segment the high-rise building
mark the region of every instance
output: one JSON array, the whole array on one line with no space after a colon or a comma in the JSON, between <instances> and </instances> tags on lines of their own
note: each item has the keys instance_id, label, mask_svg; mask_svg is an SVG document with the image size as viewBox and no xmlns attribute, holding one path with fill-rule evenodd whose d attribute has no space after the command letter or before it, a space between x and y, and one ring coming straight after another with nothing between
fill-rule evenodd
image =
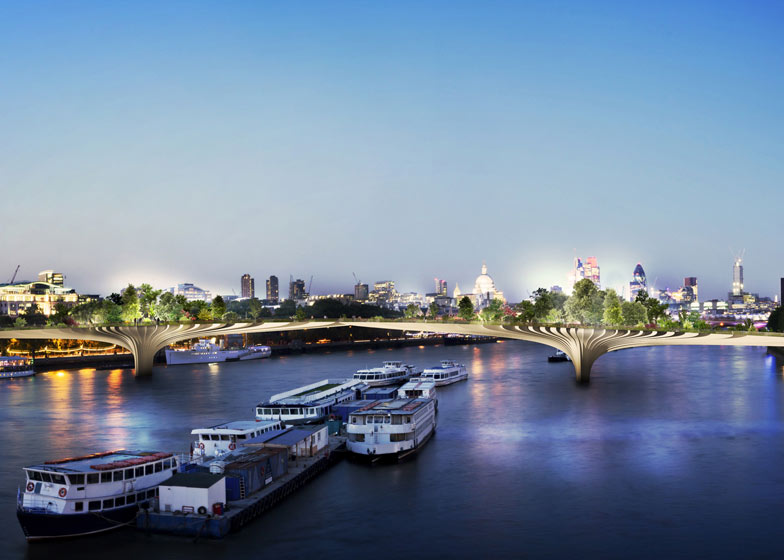
<instances>
[{"instance_id":1,"label":"high-rise building","mask_svg":"<svg viewBox=\"0 0 784 560\"><path fill-rule=\"evenodd\" d=\"M442 280L437 278L434 279L435 285L435 294L439 296L447 296L448 289L446 280Z\"/></svg>"},{"instance_id":2,"label":"high-rise building","mask_svg":"<svg viewBox=\"0 0 784 560\"><path fill-rule=\"evenodd\" d=\"M279 300L279 282L276 276L272 275L266 282L266 298L269 302L277 304Z\"/></svg>"},{"instance_id":3,"label":"high-rise building","mask_svg":"<svg viewBox=\"0 0 784 560\"><path fill-rule=\"evenodd\" d=\"M601 289L600 272L600 268L597 261L596 257L591 256L586 259L584 268L585 270L585 278L589 279L596 285L597 289Z\"/></svg>"},{"instance_id":4,"label":"high-rise building","mask_svg":"<svg viewBox=\"0 0 784 560\"><path fill-rule=\"evenodd\" d=\"M692 288L691 289L693 293L694 301L699 301L698 292L698 284L697 277L685 277L684 280L684 287Z\"/></svg>"},{"instance_id":5,"label":"high-rise building","mask_svg":"<svg viewBox=\"0 0 784 560\"><path fill-rule=\"evenodd\" d=\"M742 258L737 256L734 263L733 272L732 295L735 296L741 296L743 293L744 284L743 273Z\"/></svg>"},{"instance_id":6,"label":"high-rise building","mask_svg":"<svg viewBox=\"0 0 784 560\"><path fill-rule=\"evenodd\" d=\"M381 303L389 302L390 300L394 299L397 293L395 287L395 281L380 281L374 283L374 288L370 295L372 300Z\"/></svg>"},{"instance_id":7,"label":"high-rise building","mask_svg":"<svg viewBox=\"0 0 784 560\"><path fill-rule=\"evenodd\" d=\"M359 301L366 301L369 296L369 288L368 284L357 283L354 287L354 300Z\"/></svg>"},{"instance_id":8,"label":"high-rise building","mask_svg":"<svg viewBox=\"0 0 784 560\"><path fill-rule=\"evenodd\" d=\"M647 291L647 280L646 275L641 263L638 263L633 272L633 279L630 283L630 301L635 301L638 294L642 291Z\"/></svg>"},{"instance_id":9,"label":"high-rise building","mask_svg":"<svg viewBox=\"0 0 784 560\"><path fill-rule=\"evenodd\" d=\"M64 286L64 276L62 273L56 272L53 270L47 270L39 272L38 277L38 281L48 283L57 286Z\"/></svg>"},{"instance_id":10,"label":"high-rise building","mask_svg":"<svg viewBox=\"0 0 784 560\"><path fill-rule=\"evenodd\" d=\"M289 299L294 300L303 300L307 298L307 295L305 291L305 284L304 280L300 279L291 280L289 286Z\"/></svg>"},{"instance_id":11,"label":"high-rise building","mask_svg":"<svg viewBox=\"0 0 784 560\"><path fill-rule=\"evenodd\" d=\"M241 278L241 298L255 298L255 280L248 274L244 274Z\"/></svg>"},{"instance_id":12,"label":"high-rise building","mask_svg":"<svg viewBox=\"0 0 784 560\"><path fill-rule=\"evenodd\" d=\"M171 288L167 290L175 295L183 295L187 301L202 301L209 302L213 299L211 293L198 287L191 283L183 283Z\"/></svg>"}]
</instances>

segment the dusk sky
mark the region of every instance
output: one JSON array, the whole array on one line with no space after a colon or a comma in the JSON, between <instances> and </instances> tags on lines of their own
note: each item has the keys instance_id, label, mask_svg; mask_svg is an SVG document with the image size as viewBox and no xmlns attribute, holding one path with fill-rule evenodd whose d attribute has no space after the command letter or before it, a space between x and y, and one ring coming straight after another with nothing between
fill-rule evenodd
<instances>
[{"instance_id":1,"label":"dusk sky","mask_svg":"<svg viewBox=\"0 0 784 560\"><path fill-rule=\"evenodd\" d=\"M401 291L432 291L435 275L470 292L483 260L508 299L518 301L539 286L564 285L574 255L598 257L604 287L627 284L638 261L658 287L679 288L684 276L698 276L701 297L725 297L732 280L732 251L745 250L746 289L773 296L784 273L782 213L784 156L784 4L757 2L581 2L324 2L134 3L59 2L0 2L0 185L4 210L0 222L0 282L7 282L20 263L19 279L33 279L41 269L57 268L79 292L105 294L145 280L161 288L188 281L217 293L230 294L246 271L255 277L258 295L267 276L311 278L314 293L351 292L354 271L364 283L393 278Z\"/></svg>"}]
</instances>

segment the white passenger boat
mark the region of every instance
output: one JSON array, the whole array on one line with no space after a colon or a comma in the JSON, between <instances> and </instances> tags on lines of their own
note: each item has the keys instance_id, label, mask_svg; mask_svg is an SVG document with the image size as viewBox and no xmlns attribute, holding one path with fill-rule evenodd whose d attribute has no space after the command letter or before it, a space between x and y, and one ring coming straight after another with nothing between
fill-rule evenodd
<instances>
[{"instance_id":1,"label":"white passenger boat","mask_svg":"<svg viewBox=\"0 0 784 560\"><path fill-rule=\"evenodd\" d=\"M367 383L354 379L323 379L323 380L274 395L265 403L260 403L256 408L256 419L263 421L282 421L288 424L298 424L322 422L330 415L334 406L360 398L362 392L369 387Z\"/></svg>"},{"instance_id":2,"label":"white passenger boat","mask_svg":"<svg viewBox=\"0 0 784 560\"><path fill-rule=\"evenodd\" d=\"M178 469L178 459L170 453L120 450L53 461L24 468L26 478L24 491L19 490L17 497L17 515L23 531L28 540L70 537L97 533L121 527L133 521L140 506L146 506L156 495L158 485L172 475Z\"/></svg>"},{"instance_id":3,"label":"white passenger boat","mask_svg":"<svg viewBox=\"0 0 784 560\"><path fill-rule=\"evenodd\" d=\"M192 456L195 461L209 457L215 457L232 452L240 445L253 438L274 430L282 430L285 426L279 421L258 422L260 421L234 421L206 428L192 429L191 434L197 436L191 447Z\"/></svg>"},{"instance_id":4,"label":"white passenger boat","mask_svg":"<svg viewBox=\"0 0 784 560\"><path fill-rule=\"evenodd\" d=\"M354 374L353 379L364 382L371 387L390 385L403 382L407 380L416 374L414 366L405 364L400 361L384 361L382 367L371 368L359 370Z\"/></svg>"},{"instance_id":5,"label":"white passenger boat","mask_svg":"<svg viewBox=\"0 0 784 560\"><path fill-rule=\"evenodd\" d=\"M33 366L33 359L22 357L16 357L0 356L0 379L7 378L12 378L25 377L35 375L35 372Z\"/></svg>"},{"instance_id":6,"label":"white passenger boat","mask_svg":"<svg viewBox=\"0 0 784 560\"><path fill-rule=\"evenodd\" d=\"M418 377L418 379L425 380L431 380L435 382L437 387L468 379L468 374L465 366L454 361L450 360L442 360L440 366L425 369Z\"/></svg>"},{"instance_id":7,"label":"white passenger boat","mask_svg":"<svg viewBox=\"0 0 784 560\"><path fill-rule=\"evenodd\" d=\"M419 450L430 438L436 430L435 407L435 399L417 398L415 399L399 399L382 402L376 402L350 413L349 420L346 426L348 436L347 449L354 454L375 460L385 457L401 459Z\"/></svg>"},{"instance_id":8,"label":"white passenger boat","mask_svg":"<svg viewBox=\"0 0 784 560\"><path fill-rule=\"evenodd\" d=\"M260 345L237 349L224 350L217 344L205 339L201 339L189 349L184 350L166 348L165 352L167 365L176 365L200 363L215 363L231 361L241 361L268 358L271 354L271 347Z\"/></svg>"},{"instance_id":9,"label":"white passenger boat","mask_svg":"<svg viewBox=\"0 0 784 560\"><path fill-rule=\"evenodd\" d=\"M419 397L435 399L437 400L436 391L436 382L432 380L427 380L420 378L413 378L398 389L397 394L398 398L403 399L419 398Z\"/></svg>"}]
</instances>

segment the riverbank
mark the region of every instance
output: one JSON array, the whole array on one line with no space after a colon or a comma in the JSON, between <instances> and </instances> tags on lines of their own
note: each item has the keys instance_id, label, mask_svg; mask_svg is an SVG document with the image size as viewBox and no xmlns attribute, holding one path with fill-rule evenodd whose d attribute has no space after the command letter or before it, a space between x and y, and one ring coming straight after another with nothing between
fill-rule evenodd
<instances>
[{"instance_id":1,"label":"riverbank","mask_svg":"<svg viewBox=\"0 0 784 560\"><path fill-rule=\"evenodd\" d=\"M368 340L338 341L307 343L296 340L280 345L271 345L273 357L277 355L312 354L349 351L350 350L385 349L425 346L481 344L494 343L498 340L493 337L460 337L432 336L434 337L416 338L411 337ZM69 369L93 368L98 370L115 369L127 369L135 367L131 353L119 353L115 354L56 357L35 357L35 369L37 373ZM165 354L161 350L156 356L155 365L165 365Z\"/></svg>"}]
</instances>

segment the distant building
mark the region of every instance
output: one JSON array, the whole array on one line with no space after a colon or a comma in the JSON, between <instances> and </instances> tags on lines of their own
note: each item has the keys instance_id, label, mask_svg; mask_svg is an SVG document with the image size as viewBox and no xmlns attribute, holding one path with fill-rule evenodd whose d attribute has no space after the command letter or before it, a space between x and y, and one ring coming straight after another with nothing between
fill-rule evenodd
<instances>
[{"instance_id":1,"label":"distant building","mask_svg":"<svg viewBox=\"0 0 784 560\"><path fill-rule=\"evenodd\" d=\"M47 270L39 272L38 277L38 281L48 283L57 286L64 286L64 276L62 273L56 272L52 270Z\"/></svg>"},{"instance_id":2,"label":"distant building","mask_svg":"<svg viewBox=\"0 0 784 560\"><path fill-rule=\"evenodd\" d=\"M589 279L595 284L598 289L601 289L600 272L600 268L596 257L591 256L586 259L585 263L582 262L580 258L576 257L574 259L573 269L569 275L569 280L572 286L583 279Z\"/></svg>"},{"instance_id":3,"label":"distant building","mask_svg":"<svg viewBox=\"0 0 784 560\"><path fill-rule=\"evenodd\" d=\"M743 272L742 259L741 257L737 257L734 262L733 271L733 277L732 290L731 295L736 296L743 296L744 283Z\"/></svg>"},{"instance_id":4,"label":"distant building","mask_svg":"<svg viewBox=\"0 0 784 560\"><path fill-rule=\"evenodd\" d=\"M294 300L303 300L307 299L307 294L305 290L305 284L304 280L300 279L291 280L289 286L289 299Z\"/></svg>"},{"instance_id":5,"label":"distant building","mask_svg":"<svg viewBox=\"0 0 784 560\"><path fill-rule=\"evenodd\" d=\"M354 301L367 301L369 297L369 288L368 284L357 283L354 287Z\"/></svg>"},{"instance_id":6,"label":"distant building","mask_svg":"<svg viewBox=\"0 0 784 560\"><path fill-rule=\"evenodd\" d=\"M202 289L191 283L182 283L184 284L179 284L175 287L169 288L166 290L175 295L183 295L187 301L202 301L209 302L212 300L212 296L211 292Z\"/></svg>"},{"instance_id":7,"label":"distant building","mask_svg":"<svg viewBox=\"0 0 784 560\"><path fill-rule=\"evenodd\" d=\"M435 285L435 294L442 296L448 296L448 289L446 280L436 278L434 279Z\"/></svg>"},{"instance_id":8,"label":"distant building","mask_svg":"<svg viewBox=\"0 0 784 560\"><path fill-rule=\"evenodd\" d=\"M24 313L35 304L43 315L49 316L53 313L57 304L63 304L69 307L77 305L79 296L75 290L60 285L39 281L0 285L0 315L7 315L14 317Z\"/></svg>"},{"instance_id":9,"label":"distant building","mask_svg":"<svg viewBox=\"0 0 784 560\"><path fill-rule=\"evenodd\" d=\"M241 278L241 298L255 298L255 280L248 274L244 274Z\"/></svg>"},{"instance_id":10,"label":"distant building","mask_svg":"<svg viewBox=\"0 0 784 560\"><path fill-rule=\"evenodd\" d=\"M697 277L685 277L684 280L684 287L688 287L692 289L693 294L694 298L694 301L699 301Z\"/></svg>"},{"instance_id":11,"label":"distant building","mask_svg":"<svg viewBox=\"0 0 784 560\"><path fill-rule=\"evenodd\" d=\"M562 287L557 285L554 285L550 287L550 292L555 293L563 293L563 291Z\"/></svg>"},{"instance_id":12,"label":"distant building","mask_svg":"<svg viewBox=\"0 0 784 560\"><path fill-rule=\"evenodd\" d=\"M630 284L630 301L635 301L640 291L647 291L647 279L641 263L638 263L633 272L633 278Z\"/></svg>"},{"instance_id":13,"label":"distant building","mask_svg":"<svg viewBox=\"0 0 784 560\"><path fill-rule=\"evenodd\" d=\"M396 298L397 294L394 281L380 281L374 283L374 288L369 295L370 300L380 304L388 303L389 302Z\"/></svg>"},{"instance_id":14,"label":"distant building","mask_svg":"<svg viewBox=\"0 0 784 560\"><path fill-rule=\"evenodd\" d=\"M266 282L266 300L274 304L277 304L279 300L279 282L276 276L272 275Z\"/></svg>"}]
</instances>

